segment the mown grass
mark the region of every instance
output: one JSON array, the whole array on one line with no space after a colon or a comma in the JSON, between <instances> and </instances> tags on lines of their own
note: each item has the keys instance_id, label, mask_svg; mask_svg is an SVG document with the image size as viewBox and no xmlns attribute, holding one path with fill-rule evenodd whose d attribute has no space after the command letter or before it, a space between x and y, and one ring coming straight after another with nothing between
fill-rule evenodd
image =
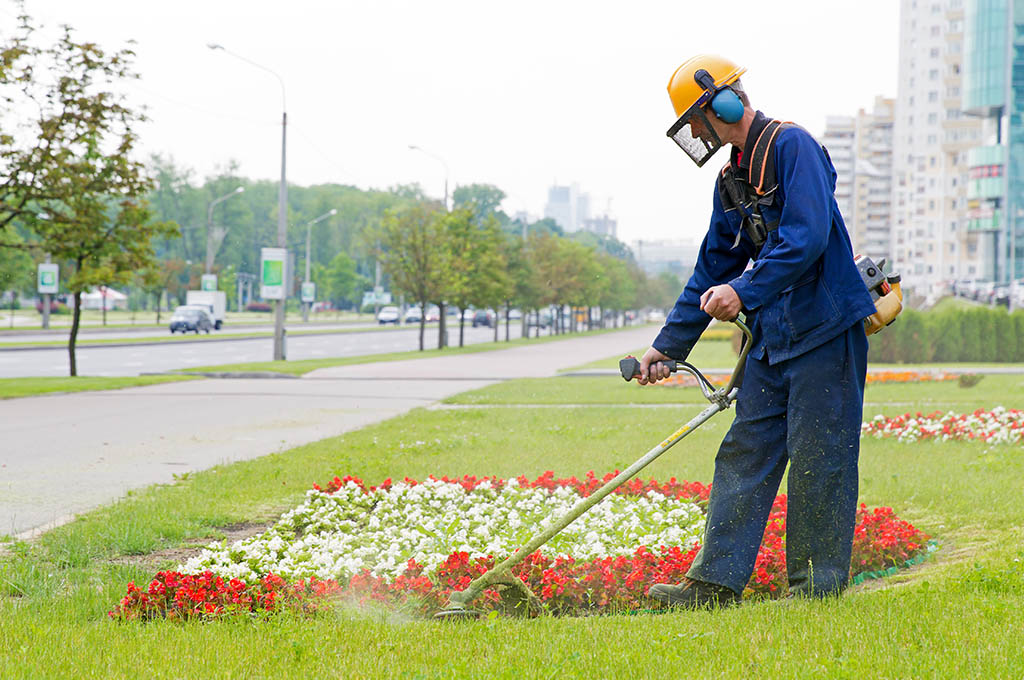
<instances>
[{"instance_id":1,"label":"mown grass","mask_svg":"<svg viewBox=\"0 0 1024 680\"><path fill-rule=\"evenodd\" d=\"M888 505L943 543L935 559L908 573L853 589L841 599L826 602L756 603L725 611L569 619L491 620L456 624L421 620L378 609L340 606L336 611L310 619L227 620L200 624L116 624L104 617L130 581L147 582L156 566L140 567L127 558L221 534L221 527L244 521L267 520L296 503L311 483L338 474L356 474L374 483L388 477L458 474L536 475L549 468L564 476L624 467L700 407L693 389L638 388L613 378L563 378L498 385L476 393L475 403L514 404L495 408L423 409L352 433L285 452L185 476L175 484L147 488L42 536L34 544L14 543L0 569L0 675L7 677L406 677L768 677L854 678L897 677L1022 677L1024 649L1018 642L1024 619L1024 460L1020 447L962 443L863 441L861 499L870 505ZM953 384L872 385L868 387L866 415L901 412L884 403L946 404L958 410L996 406L1021 407L1020 376L989 376L978 386L964 390ZM715 450L731 419L731 411L714 418L642 474L710 481ZM595 394L609 401L576 408L528 408L508 401L519 389L531 403L578 403ZM668 394L689 402L660 408L621 408L621 404L657 403Z\"/></svg>"},{"instance_id":2,"label":"mown grass","mask_svg":"<svg viewBox=\"0 0 1024 680\"><path fill-rule=\"evenodd\" d=\"M119 389L186 380L197 379L193 376L146 376L124 377L40 377L18 378L0 378L0 399L17 398L47 394Z\"/></svg>"}]
</instances>

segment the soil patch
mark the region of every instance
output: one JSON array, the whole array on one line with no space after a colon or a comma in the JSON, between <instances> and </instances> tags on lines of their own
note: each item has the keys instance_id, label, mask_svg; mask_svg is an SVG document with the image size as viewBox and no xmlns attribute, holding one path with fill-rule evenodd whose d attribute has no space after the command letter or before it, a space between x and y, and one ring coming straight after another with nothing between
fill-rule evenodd
<instances>
[{"instance_id":1,"label":"soil patch","mask_svg":"<svg viewBox=\"0 0 1024 680\"><path fill-rule=\"evenodd\" d=\"M275 524L277 519L257 522L240 522L215 528L222 536L212 533L204 537L188 539L178 546L138 555L125 555L107 561L112 564L130 565L157 571L163 568L171 568L186 561L200 552L205 546L214 541L224 540L228 544L262 533Z\"/></svg>"}]
</instances>

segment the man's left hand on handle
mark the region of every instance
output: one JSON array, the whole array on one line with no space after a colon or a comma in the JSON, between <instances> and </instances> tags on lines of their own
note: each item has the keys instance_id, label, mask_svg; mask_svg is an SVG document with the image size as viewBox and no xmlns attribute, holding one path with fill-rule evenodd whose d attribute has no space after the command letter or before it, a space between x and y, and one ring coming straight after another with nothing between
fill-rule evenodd
<instances>
[{"instance_id":1,"label":"man's left hand on handle","mask_svg":"<svg viewBox=\"0 0 1024 680\"><path fill-rule=\"evenodd\" d=\"M700 309L719 321L731 321L738 316L742 308L742 304L738 295L730 285L724 284L711 287L703 293L700 299Z\"/></svg>"}]
</instances>

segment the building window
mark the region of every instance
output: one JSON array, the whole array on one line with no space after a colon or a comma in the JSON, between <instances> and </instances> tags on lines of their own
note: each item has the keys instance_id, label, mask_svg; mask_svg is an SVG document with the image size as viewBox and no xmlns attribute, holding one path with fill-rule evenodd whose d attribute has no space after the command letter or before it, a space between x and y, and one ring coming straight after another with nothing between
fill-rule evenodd
<instances>
[{"instance_id":1,"label":"building window","mask_svg":"<svg viewBox=\"0 0 1024 680\"><path fill-rule=\"evenodd\" d=\"M931 102L936 102L938 98L938 92L933 90L928 92L928 101Z\"/></svg>"},{"instance_id":2,"label":"building window","mask_svg":"<svg viewBox=\"0 0 1024 680\"><path fill-rule=\"evenodd\" d=\"M929 72L928 76L930 80L937 80L938 78L938 70L936 69L930 69Z\"/></svg>"},{"instance_id":3,"label":"building window","mask_svg":"<svg viewBox=\"0 0 1024 680\"><path fill-rule=\"evenodd\" d=\"M1003 165L984 165L970 168L968 173L969 179L978 179L992 177L1003 177Z\"/></svg>"}]
</instances>

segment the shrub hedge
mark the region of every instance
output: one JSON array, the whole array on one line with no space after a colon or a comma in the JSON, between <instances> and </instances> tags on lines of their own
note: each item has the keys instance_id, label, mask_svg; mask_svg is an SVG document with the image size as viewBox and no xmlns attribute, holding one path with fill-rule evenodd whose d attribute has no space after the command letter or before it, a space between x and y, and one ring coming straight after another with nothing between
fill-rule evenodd
<instances>
[{"instance_id":1,"label":"shrub hedge","mask_svg":"<svg viewBox=\"0 0 1024 680\"><path fill-rule=\"evenodd\" d=\"M895 322L870 338L869 360L874 362L897 363L961 362L1024 362L1024 310L1008 314L1005 309L980 307L972 309L955 309L938 312L923 312L905 309Z\"/></svg>"}]
</instances>

